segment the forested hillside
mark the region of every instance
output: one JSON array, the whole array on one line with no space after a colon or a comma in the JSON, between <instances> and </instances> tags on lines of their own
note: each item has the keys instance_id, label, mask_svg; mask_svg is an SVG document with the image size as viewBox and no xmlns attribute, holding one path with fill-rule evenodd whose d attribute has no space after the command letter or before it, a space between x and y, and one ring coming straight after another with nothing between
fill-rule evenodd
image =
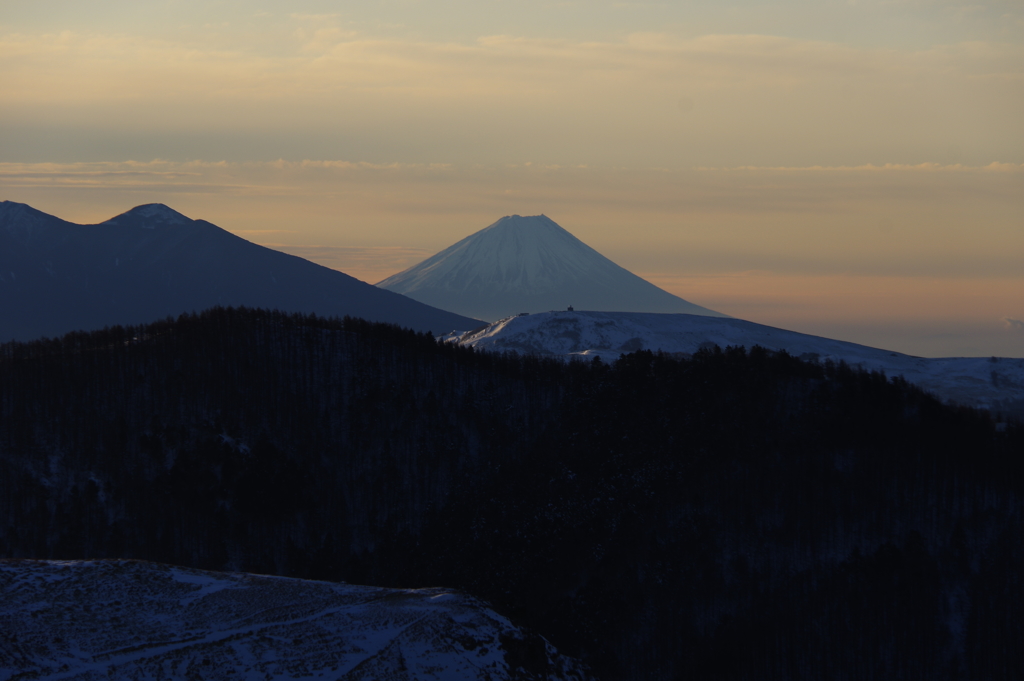
<instances>
[{"instance_id":1,"label":"forested hillside","mask_svg":"<svg viewBox=\"0 0 1024 681\"><path fill-rule=\"evenodd\" d=\"M362 578L360 564L387 535L419 532L427 509L445 500L456 477L519 455L517 434L543 428L558 400L555 380L529 381L509 374L528 372L537 361L510 364L497 357L438 345L429 335L351 319L341 321L246 310L222 309L142 327L118 327L90 334L71 334L58 340L2 346L0 364L4 501L8 506L3 537L6 555L41 557L76 556L142 557L180 564L273 573Z\"/></svg>"},{"instance_id":2,"label":"forested hillside","mask_svg":"<svg viewBox=\"0 0 1024 681\"><path fill-rule=\"evenodd\" d=\"M156 324L0 347L0 557L122 557L386 586L461 588L487 600L591 665L602 679L1010 679L1024 666L1022 506L1024 431L1013 423L996 427L988 413L951 408L899 380L751 349L706 350L682 359L637 352L614 363L570 363L438 345L431 337L390 326L249 310L218 309Z\"/></svg>"}]
</instances>

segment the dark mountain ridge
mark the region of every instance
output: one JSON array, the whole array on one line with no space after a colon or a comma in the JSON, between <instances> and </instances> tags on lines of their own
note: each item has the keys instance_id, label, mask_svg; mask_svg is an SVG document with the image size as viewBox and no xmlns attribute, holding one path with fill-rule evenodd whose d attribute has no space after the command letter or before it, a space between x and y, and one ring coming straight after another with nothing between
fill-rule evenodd
<instances>
[{"instance_id":1,"label":"dark mountain ridge","mask_svg":"<svg viewBox=\"0 0 1024 681\"><path fill-rule=\"evenodd\" d=\"M453 328L474 328L478 322L372 286L340 272L247 241L203 220L192 220L161 204L145 204L97 225L77 225L46 214L27 205L0 201L0 341L56 336L75 330L93 330L117 324L137 324L217 306L249 306L331 316L348 315L441 333Z\"/></svg>"},{"instance_id":2,"label":"dark mountain ridge","mask_svg":"<svg viewBox=\"0 0 1024 681\"><path fill-rule=\"evenodd\" d=\"M975 410L950 408L902 381L832 363L818 365L757 348L712 349L677 358L637 351L610 363L548 360L440 345L430 336L386 325L252 310L219 309L153 324L0 346L0 558L139 558L208 569L228 569L395 587L450 586L485 599L546 637L563 653L584 659L602 679L1009 679L1023 667L1024 537L1024 429Z\"/></svg>"}]
</instances>

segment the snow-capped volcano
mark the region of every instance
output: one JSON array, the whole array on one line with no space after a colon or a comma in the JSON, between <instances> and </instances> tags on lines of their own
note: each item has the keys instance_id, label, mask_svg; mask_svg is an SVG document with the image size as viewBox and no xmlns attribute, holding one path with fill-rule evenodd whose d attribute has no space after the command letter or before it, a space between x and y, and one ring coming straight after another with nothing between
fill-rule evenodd
<instances>
[{"instance_id":1,"label":"snow-capped volcano","mask_svg":"<svg viewBox=\"0 0 1024 681\"><path fill-rule=\"evenodd\" d=\"M474 320L433 308L305 260L254 244L202 220L193 220L162 204L143 204L100 224L79 226L21 204L3 200L0 204L0 342L59 335L76 330L91 330L117 324L137 324L217 306L247 306L332 316L348 315L424 330L442 331L477 326Z\"/></svg>"},{"instance_id":2,"label":"snow-capped volcano","mask_svg":"<svg viewBox=\"0 0 1024 681\"><path fill-rule=\"evenodd\" d=\"M377 283L378 287L406 295L418 301L479 319L494 320L522 312L541 312L573 306L577 309L640 312L685 313L721 317L727 316L686 301L659 288L619 266L584 243L544 215L526 216L513 215L504 217L486 228L458 242L415 266Z\"/></svg>"}]
</instances>

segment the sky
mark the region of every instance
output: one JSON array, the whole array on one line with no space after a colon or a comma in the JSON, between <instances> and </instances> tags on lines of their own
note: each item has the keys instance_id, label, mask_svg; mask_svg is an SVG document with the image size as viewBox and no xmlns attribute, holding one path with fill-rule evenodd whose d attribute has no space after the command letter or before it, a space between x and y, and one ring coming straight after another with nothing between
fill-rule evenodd
<instances>
[{"instance_id":1,"label":"sky","mask_svg":"<svg viewBox=\"0 0 1024 681\"><path fill-rule=\"evenodd\" d=\"M926 356L1024 356L1024 5L1018 0L830 0L643 2L507 0L243 1L0 0L0 199L19 201L74 222L99 222L141 203L159 202L254 241L314 260L374 284L509 214L545 214L614 261L687 300L750 321Z\"/></svg>"}]
</instances>

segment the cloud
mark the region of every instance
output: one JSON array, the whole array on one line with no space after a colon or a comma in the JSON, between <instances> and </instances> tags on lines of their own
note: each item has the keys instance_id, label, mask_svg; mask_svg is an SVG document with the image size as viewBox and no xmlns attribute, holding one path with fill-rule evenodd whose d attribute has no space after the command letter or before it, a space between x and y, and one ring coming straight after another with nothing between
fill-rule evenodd
<instances>
[{"instance_id":1,"label":"cloud","mask_svg":"<svg viewBox=\"0 0 1024 681\"><path fill-rule=\"evenodd\" d=\"M1024 321L1007 317L1002 319L1007 329L1018 331L1024 331Z\"/></svg>"},{"instance_id":2,"label":"cloud","mask_svg":"<svg viewBox=\"0 0 1024 681\"><path fill-rule=\"evenodd\" d=\"M188 36L173 40L97 33L11 34L0 36L5 65L0 81L5 100L0 121L27 150L51 147L55 129L95 140L120 139L132 131L148 144L167 137L157 155L201 156L208 152L210 135L225 147L224 157L235 160L257 155L308 157L318 148L329 157L346 150L373 161L520 162L572 165L584 163L645 163L670 166L855 166L929 160L942 167L1014 160L1024 151L1017 114L1024 106L1024 46L971 43L917 51L859 48L833 43L754 35L712 35L686 39L667 34L635 33L615 42L494 35L463 43L372 37L329 26L295 32L292 24L272 40L246 36Z\"/></svg>"},{"instance_id":3,"label":"cloud","mask_svg":"<svg viewBox=\"0 0 1024 681\"><path fill-rule=\"evenodd\" d=\"M829 172L889 173L898 172L937 172L960 173L994 172L1013 173L1024 172L1024 164L993 162L987 165L975 166L960 164L943 164L926 162L917 164L897 164L889 163L880 165L868 164L853 166L795 166L791 167L779 166L744 166L716 168L712 167L702 167L698 170L709 171L743 171L766 172L818 173Z\"/></svg>"},{"instance_id":4,"label":"cloud","mask_svg":"<svg viewBox=\"0 0 1024 681\"><path fill-rule=\"evenodd\" d=\"M322 22L342 17L340 13L325 13L321 14L299 13L292 13L288 16L293 19L305 21Z\"/></svg>"},{"instance_id":5,"label":"cloud","mask_svg":"<svg viewBox=\"0 0 1024 681\"><path fill-rule=\"evenodd\" d=\"M843 272L863 275L1019 278L1019 253L1024 252L1024 235L1017 224L1024 209L1024 171L989 172L986 166L903 166L676 169L598 165L582 167L547 164L373 163L339 159L289 161L280 159L266 162L191 162L0 163L0 186L6 199L26 202L75 222L98 222L140 203L161 201L190 216L201 217L253 239L281 231L275 242L303 245L359 247L400 246L437 251L504 215L545 213L566 226L591 230L584 240L632 259L633 266L652 271L731 271L755 269L809 273ZM323 257L339 258L343 252L321 251Z\"/></svg>"},{"instance_id":6,"label":"cloud","mask_svg":"<svg viewBox=\"0 0 1024 681\"><path fill-rule=\"evenodd\" d=\"M769 219L771 215L827 214L868 215L883 208L891 211L890 223L909 208L961 212L994 207L1003 212L1024 210L1024 165L1000 164L996 173L991 166L923 164L913 165L853 166L681 168L590 166L567 166L527 162L515 164L391 163L322 159L255 161L173 161L158 159L148 161L52 163L0 163L0 182L10 192L33 190L105 190L185 192L225 195L329 196L395 196L400 204L426 192L437 193L439 202L451 202L449 210L476 197L514 194L534 201L564 205L587 203L605 209L697 216L725 212Z\"/></svg>"}]
</instances>

